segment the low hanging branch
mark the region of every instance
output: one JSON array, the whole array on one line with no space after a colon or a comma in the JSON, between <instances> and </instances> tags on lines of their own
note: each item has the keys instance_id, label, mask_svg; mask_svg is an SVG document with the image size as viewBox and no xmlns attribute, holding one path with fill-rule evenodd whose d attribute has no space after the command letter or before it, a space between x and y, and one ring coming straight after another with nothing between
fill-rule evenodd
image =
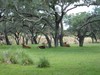
<instances>
[{"instance_id":1,"label":"low hanging branch","mask_svg":"<svg viewBox=\"0 0 100 75\"><path fill-rule=\"evenodd\" d=\"M64 12L66 13L71 10L75 8L77 8L77 6L73 6L75 7L70 8Z\"/></svg>"},{"instance_id":2,"label":"low hanging branch","mask_svg":"<svg viewBox=\"0 0 100 75\"><path fill-rule=\"evenodd\" d=\"M18 10L17 6L15 6L15 9L18 15L23 18L24 22L26 20L27 21L36 23L42 21L42 20L46 21L51 28L54 29L51 23L47 20L45 16L39 17L39 16L28 13L20 13ZM27 17L31 17L38 18L38 20L35 20L31 18L32 19L27 18L24 16L22 15L26 15Z\"/></svg>"},{"instance_id":3,"label":"low hanging branch","mask_svg":"<svg viewBox=\"0 0 100 75\"><path fill-rule=\"evenodd\" d=\"M92 15L86 18L86 21L85 19L84 24L79 27L77 27L77 30L82 28L86 26L91 23L95 22L100 21L100 19L90 20L94 18L100 17L100 15L93 14L95 15Z\"/></svg>"},{"instance_id":4,"label":"low hanging branch","mask_svg":"<svg viewBox=\"0 0 100 75\"><path fill-rule=\"evenodd\" d=\"M99 21L100 21L100 19L95 19L97 20L93 20L85 23L80 27L76 28L79 29L80 29L88 25L88 24L93 23Z\"/></svg>"},{"instance_id":5,"label":"low hanging branch","mask_svg":"<svg viewBox=\"0 0 100 75\"><path fill-rule=\"evenodd\" d=\"M38 17L38 16L27 13L20 13L18 10L17 6L15 6L15 11L16 9L17 14L25 20L32 22L38 22L44 17ZM29 16L27 17L31 17L38 18L38 20L34 19L30 18L32 19L27 18L24 16L23 15L23 14Z\"/></svg>"}]
</instances>

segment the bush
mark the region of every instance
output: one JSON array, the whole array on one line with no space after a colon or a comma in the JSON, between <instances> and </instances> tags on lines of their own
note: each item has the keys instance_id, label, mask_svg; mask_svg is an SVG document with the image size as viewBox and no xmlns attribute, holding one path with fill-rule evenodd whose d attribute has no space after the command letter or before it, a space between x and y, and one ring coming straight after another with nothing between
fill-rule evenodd
<instances>
[{"instance_id":1,"label":"bush","mask_svg":"<svg viewBox=\"0 0 100 75\"><path fill-rule=\"evenodd\" d=\"M4 60L2 56L0 56L0 63L4 62ZM0 53L0 55L1 55L1 54Z\"/></svg>"},{"instance_id":2,"label":"bush","mask_svg":"<svg viewBox=\"0 0 100 75\"><path fill-rule=\"evenodd\" d=\"M33 61L29 58L25 58L23 59L22 60L22 65L29 65L33 64Z\"/></svg>"},{"instance_id":3,"label":"bush","mask_svg":"<svg viewBox=\"0 0 100 75\"><path fill-rule=\"evenodd\" d=\"M17 58L15 56L11 56L10 58L10 62L13 64L18 64Z\"/></svg>"},{"instance_id":4,"label":"bush","mask_svg":"<svg viewBox=\"0 0 100 75\"><path fill-rule=\"evenodd\" d=\"M14 57L9 51L6 51L1 54L2 55L1 58L1 62L4 63L11 64L12 63L13 65L13 61L15 61L16 60L11 58Z\"/></svg>"},{"instance_id":5,"label":"bush","mask_svg":"<svg viewBox=\"0 0 100 75\"><path fill-rule=\"evenodd\" d=\"M16 53L12 52L10 52L6 51L2 53L0 57L0 62L3 63L11 64L15 64L28 65L33 64L33 60L29 58L29 56L23 52L14 52Z\"/></svg>"},{"instance_id":6,"label":"bush","mask_svg":"<svg viewBox=\"0 0 100 75\"><path fill-rule=\"evenodd\" d=\"M39 62L37 66L37 67L41 68L50 67L50 64L48 60L44 57L45 58L40 58Z\"/></svg>"},{"instance_id":7,"label":"bush","mask_svg":"<svg viewBox=\"0 0 100 75\"><path fill-rule=\"evenodd\" d=\"M21 64L24 65L29 65L34 64L32 59L26 54L22 52L21 57L20 61L21 59Z\"/></svg>"}]
</instances>

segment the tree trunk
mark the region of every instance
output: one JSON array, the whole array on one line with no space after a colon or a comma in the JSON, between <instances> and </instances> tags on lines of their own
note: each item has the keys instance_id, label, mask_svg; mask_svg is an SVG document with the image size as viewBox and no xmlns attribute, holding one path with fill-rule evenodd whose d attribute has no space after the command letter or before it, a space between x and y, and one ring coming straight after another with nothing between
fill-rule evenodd
<instances>
[{"instance_id":1,"label":"tree trunk","mask_svg":"<svg viewBox=\"0 0 100 75\"><path fill-rule=\"evenodd\" d=\"M63 46L63 23L61 21L61 33L59 37L60 45L61 46Z\"/></svg>"},{"instance_id":2,"label":"tree trunk","mask_svg":"<svg viewBox=\"0 0 100 75\"><path fill-rule=\"evenodd\" d=\"M6 26L7 22L4 22L5 27L4 31L6 44L8 45L12 45L11 44L8 37L7 27Z\"/></svg>"},{"instance_id":3,"label":"tree trunk","mask_svg":"<svg viewBox=\"0 0 100 75\"><path fill-rule=\"evenodd\" d=\"M84 40L84 36L77 37L79 38L79 46L82 47L83 47Z\"/></svg>"},{"instance_id":4,"label":"tree trunk","mask_svg":"<svg viewBox=\"0 0 100 75\"><path fill-rule=\"evenodd\" d=\"M33 40L34 36L33 32L31 32L31 36L32 34L31 39L31 43L34 44L34 38Z\"/></svg>"},{"instance_id":5,"label":"tree trunk","mask_svg":"<svg viewBox=\"0 0 100 75\"><path fill-rule=\"evenodd\" d=\"M37 35L35 35L35 37L33 32L31 32L31 36L32 34L31 39L31 43L34 44L38 44L37 40L35 39L37 39Z\"/></svg>"},{"instance_id":6,"label":"tree trunk","mask_svg":"<svg viewBox=\"0 0 100 75\"><path fill-rule=\"evenodd\" d=\"M92 43L94 43L94 39L95 38L91 37L92 41Z\"/></svg>"},{"instance_id":7,"label":"tree trunk","mask_svg":"<svg viewBox=\"0 0 100 75\"><path fill-rule=\"evenodd\" d=\"M11 44L8 37L7 33L5 31L5 37L6 43L7 45L11 45Z\"/></svg>"},{"instance_id":8,"label":"tree trunk","mask_svg":"<svg viewBox=\"0 0 100 75\"><path fill-rule=\"evenodd\" d=\"M52 47L51 42L51 41L47 35L45 35L48 45L49 49L50 48Z\"/></svg>"},{"instance_id":9,"label":"tree trunk","mask_svg":"<svg viewBox=\"0 0 100 75\"><path fill-rule=\"evenodd\" d=\"M19 45L19 39L17 38L15 38L16 44Z\"/></svg>"},{"instance_id":10,"label":"tree trunk","mask_svg":"<svg viewBox=\"0 0 100 75\"><path fill-rule=\"evenodd\" d=\"M96 33L91 32L93 33L91 33L92 43L97 42L97 38L95 34Z\"/></svg>"},{"instance_id":11,"label":"tree trunk","mask_svg":"<svg viewBox=\"0 0 100 75\"><path fill-rule=\"evenodd\" d=\"M26 36L26 45L27 45L29 40L28 39Z\"/></svg>"},{"instance_id":12,"label":"tree trunk","mask_svg":"<svg viewBox=\"0 0 100 75\"><path fill-rule=\"evenodd\" d=\"M16 35L16 33L14 34L15 38L16 44L19 45L19 35Z\"/></svg>"},{"instance_id":13,"label":"tree trunk","mask_svg":"<svg viewBox=\"0 0 100 75\"><path fill-rule=\"evenodd\" d=\"M54 41L55 47L57 47L59 43L58 41L59 33L59 23L56 23L55 32L55 36Z\"/></svg>"},{"instance_id":14,"label":"tree trunk","mask_svg":"<svg viewBox=\"0 0 100 75\"><path fill-rule=\"evenodd\" d=\"M34 44L32 35L31 38L31 44Z\"/></svg>"},{"instance_id":15,"label":"tree trunk","mask_svg":"<svg viewBox=\"0 0 100 75\"><path fill-rule=\"evenodd\" d=\"M32 35L31 39L31 43L34 44L38 44L38 43L36 39L37 39L36 36Z\"/></svg>"},{"instance_id":16,"label":"tree trunk","mask_svg":"<svg viewBox=\"0 0 100 75\"><path fill-rule=\"evenodd\" d=\"M86 30L85 32L82 32L80 29L78 32L77 38L78 36L79 46L82 47L83 47L84 39L86 34Z\"/></svg>"},{"instance_id":17,"label":"tree trunk","mask_svg":"<svg viewBox=\"0 0 100 75\"><path fill-rule=\"evenodd\" d=\"M35 44L38 44L37 39L36 41L37 37L38 36L34 36L34 38L33 39Z\"/></svg>"},{"instance_id":18,"label":"tree trunk","mask_svg":"<svg viewBox=\"0 0 100 75\"><path fill-rule=\"evenodd\" d=\"M57 47L59 42L58 41L58 34L57 33L55 34L54 43L55 47Z\"/></svg>"},{"instance_id":19,"label":"tree trunk","mask_svg":"<svg viewBox=\"0 0 100 75\"><path fill-rule=\"evenodd\" d=\"M25 44L24 35L23 37L22 35L22 44L26 45Z\"/></svg>"},{"instance_id":20,"label":"tree trunk","mask_svg":"<svg viewBox=\"0 0 100 75\"><path fill-rule=\"evenodd\" d=\"M59 39L60 43L60 46L63 46L63 34L61 34Z\"/></svg>"}]
</instances>

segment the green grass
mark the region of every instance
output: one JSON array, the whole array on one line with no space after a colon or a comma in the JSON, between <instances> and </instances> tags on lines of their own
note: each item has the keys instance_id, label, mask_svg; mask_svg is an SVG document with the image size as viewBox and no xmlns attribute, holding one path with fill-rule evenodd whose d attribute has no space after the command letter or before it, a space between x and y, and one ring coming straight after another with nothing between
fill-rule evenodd
<instances>
[{"instance_id":1,"label":"green grass","mask_svg":"<svg viewBox=\"0 0 100 75\"><path fill-rule=\"evenodd\" d=\"M37 45L32 45L32 49L24 49L20 46L14 46L16 45L10 46L6 46L4 45L0 46L0 53L4 51L12 51L10 52L15 51L23 51L29 55L35 63L34 65L24 66L20 65L16 64L18 65L10 64L0 64L0 75L100 75L100 44L93 44L95 45L89 44L91 45L86 45L83 47L73 46L69 48L64 47L60 48L62 47L55 48L45 49L39 49L35 46ZM37 64L39 60L41 57L45 57L50 63L50 67L48 68L37 68Z\"/></svg>"}]
</instances>

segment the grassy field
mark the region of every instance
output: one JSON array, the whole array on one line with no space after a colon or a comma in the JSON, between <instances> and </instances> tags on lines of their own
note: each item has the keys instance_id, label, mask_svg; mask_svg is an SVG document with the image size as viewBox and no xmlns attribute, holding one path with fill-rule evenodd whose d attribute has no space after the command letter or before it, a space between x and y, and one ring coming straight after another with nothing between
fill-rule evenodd
<instances>
[{"instance_id":1,"label":"grassy field","mask_svg":"<svg viewBox=\"0 0 100 75\"><path fill-rule=\"evenodd\" d=\"M62 47L46 49L39 49L34 45L33 47L33 44L31 49L24 49L20 46L13 46L15 45L11 46L0 46L0 53L4 51L12 51L10 52L17 51L23 51L29 55L31 57L35 64L33 65L26 66L13 64L2 64L1 62L0 67L0 75L100 75L100 44L96 44L92 45L93 44L89 45L85 45L84 47L72 46L70 48ZM44 57L50 62L50 67L46 68L37 68L37 62L38 62L40 58L41 58Z\"/></svg>"}]
</instances>

